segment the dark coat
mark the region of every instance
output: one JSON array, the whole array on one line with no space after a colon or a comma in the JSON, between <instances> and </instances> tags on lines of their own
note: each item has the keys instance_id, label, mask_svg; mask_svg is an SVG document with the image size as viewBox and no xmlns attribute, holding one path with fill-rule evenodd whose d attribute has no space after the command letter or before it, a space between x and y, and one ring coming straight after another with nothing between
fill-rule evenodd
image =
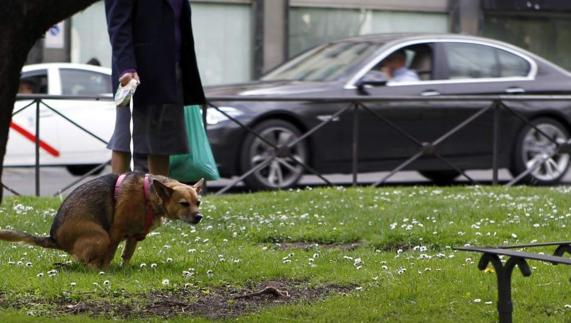
<instances>
[{"instance_id":1,"label":"dark coat","mask_svg":"<svg viewBox=\"0 0 571 323\"><path fill-rule=\"evenodd\" d=\"M180 96L176 84L175 23L174 12L168 0L105 0L108 29L113 50L112 59L113 83L114 92L117 89L119 74L132 69L136 70L140 77L141 84L137 90L134 101L136 105L179 103ZM183 7L181 15L181 43L180 64L182 72L182 83L185 105L198 104L204 104L206 100L197 66L191 22L191 10L189 1L183 1Z\"/></svg>"}]
</instances>

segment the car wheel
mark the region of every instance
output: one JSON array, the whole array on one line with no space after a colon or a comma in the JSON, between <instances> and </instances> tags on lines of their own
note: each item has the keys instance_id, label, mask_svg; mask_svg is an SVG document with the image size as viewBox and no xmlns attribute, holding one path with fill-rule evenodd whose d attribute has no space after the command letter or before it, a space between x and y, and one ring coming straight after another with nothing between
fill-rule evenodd
<instances>
[{"instance_id":1,"label":"car wheel","mask_svg":"<svg viewBox=\"0 0 571 323\"><path fill-rule=\"evenodd\" d=\"M66 167L69 173L75 176L82 176L86 174L95 168L99 166L98 164L88 164L84 165L69 165ZM103 170L103 168L100 168L100 169L93 173L92 175L96 175L100 174Z\"/></svg>"},{"instance_id":2,"label":"car wheel","mask_svg":"<svg viewBox=\"0 0 571 323\"><path fill-rule=\"evenodd\" d=\"M445 170L443 171L419 171L420 174L434 183L438 185L448 185L453 183L456 178L460 175L460 173L454 170Z\"/></svg>"},{"instance_id":3,"label":"car wheel","mask_svg":"<svg viewBox=\"0 0 571 323\"><path fill-rule=\"evenodd\" d=\"M556 145L541 133L531 126L526 126L519 135L515 147L516 147L512 167L509 169L514 177L533 167L539 162L545 160L541 165L529 175L522 180L524 183L533 184L546 185L558 183L568 170L570 163L570 158L569 154L555 153ZM566 141L570 138L567 130L561 123L549 118L540 118L533 121L535 126L555 141ZM549 157L552 153L554 155Z\"/></svg>"},{"instance_id":4,"label":"car wheel","mask_svg":"<svg viewBox=\"0 0 571 323\"><path fill-rule=\"evenodd\" d=\"M244 180L247 186L253 189L267 189L288 188L293 186L297 183L304 172L304 168L299 164L291 160L292 157L301 162L306 163L308 154L307 144L303 141L290 148L284 148L301 136L301 131L296 127L290 123L282 120L267 120L255 126L253 130L263 138L274 145L284 150L277 150L251 133L246 136L241 154L241 165L242 175L264 162L268 162L268 164L255 172Z\"/></svg>"}]
</instances>

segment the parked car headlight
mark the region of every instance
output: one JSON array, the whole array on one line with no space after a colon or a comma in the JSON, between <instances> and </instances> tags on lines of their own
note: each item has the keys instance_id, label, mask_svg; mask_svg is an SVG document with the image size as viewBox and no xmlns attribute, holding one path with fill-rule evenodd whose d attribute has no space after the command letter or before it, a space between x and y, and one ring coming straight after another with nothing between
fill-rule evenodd
<instances>
[{"instance_id":1,"label":"parked car headlight","mask_svg":"<svg viewBox=\"0 0 571 323\"><path fill-rule=\"evenodd\" d=\"M224 121L229 120L229 119L226 115L214 108L207 108L207 114L206 121L208 125L215 125ZM236 118L244 114L243 112L233 107L219 107L220 110L232 117Z\"/></svg>"}]
</instances>

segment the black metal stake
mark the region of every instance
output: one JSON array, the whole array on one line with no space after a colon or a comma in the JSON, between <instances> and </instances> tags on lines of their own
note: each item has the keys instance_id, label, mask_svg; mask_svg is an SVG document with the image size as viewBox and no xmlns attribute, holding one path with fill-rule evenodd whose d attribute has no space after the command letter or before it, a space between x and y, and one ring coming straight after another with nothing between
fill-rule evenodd
<instances>
[{"instance_id":1,"label":"black metal stake","mask_svg":"<svg viewBox=\"0 0 571 323\"><path fill-rule=\"evenodd\" d=\"M4 189L10 192L16 196L20 196L22 195L13 189L9 187L3 183L1 183L1 184L3 188Z\"/></svg>"},{"instance_id":2,"label":"black metal stake","mask_svg":"<svg viewBox=\"0 0 571 323\"><path fill-rule=\"evenodd\" d=\"M482 257L477 267L481 270L485 270L491 261L496 273L498 290L498 305L497 305L500 323L512 323L513 305L511 291L511 280L513 271L516 265L517 265L524 277L529 277L531 274L531 269L524 258L516 257L512 257L503 265L498 255L485 253Z\"/></svg>"},{"instance_id":3,"label":"black metal stake","mask_svg":"<svg viewBox=\"0 0 571 323\"><path fill-rule=\"evenodd\" d=\"M424 146L422 142L418 140L406 131L401 128L397 125L385 117L377 111L373 110L363 103L360 103L359 105L361 109L362 109L368 112L372 115L377 119L396 131L400 134L419 147L420 147Z\"/></svg>"},{"instance_id":4,"label":"black metal stake","mask_svg":"<svg viewBox=\"0 0 571 323\"><path fill-rule=\"evenodd\" d=\"M12 117L13 117L26 109L31 106L35 103L37 99L32 100L29 104L28 104L23 107L12 113Z\"/></svg>"},{"instance_id":5,"label":"black metal stake","mask_svg":"<svg viewBox=\"0 0 571 323\"><path fill-rule=\"evenodd\" d=\"M35 138L35 192L36 196L40 196L40 154L39 150L40 146L40 100L36 99L36 122L35 127L36 125Z\"/></svg>"},{"instance_id":6,"label":"black metal stake","mask_svg":"<svg viewBox=\"0 0 571 323\"><path fill-rule=\"evenodd\" d=\"M251 169L247 172L243 174L238 178L233 181L233 182L222 189L215 193L215 195L220 195L224 193L230 189L235 186L240 182L254 173L261 169L265 167L275 159L273 158L269 158L264 161Z\"/></svg>"},{"instance_id":7,"label":"black metal stake","mask_svg":"<svg viewBox=\"0 0 571 323\"><path fill-rule=\"evenodd\" d=\"M358 157L359 135L359 105L355 104L353 108L353 129L352 142L352 171L353 169L352 178L352 184L354 187L357 186L358 178Z\"/></svg>"},{"instance_id":8,"label":"black metal stake","mask_svg":"<svg viewBox=\"0 0 571 323\"><path fill-rule=\"evenodd\" d=\"M44 102L45 101L41 101L41 104L52 112L59 116L76 127L80 130L86 133L95 139L106 145L108 144L108 141L98 136L92 132L88 130L60 112Z\"/></svg>"},{"instance_id":9,"label":"black metal stake","mask_svg":"<svg viewBox=\"0 0 571 323\"><path fill-rule=\"evenodd\" d=\"M456 171L469 181L473 185L477 185L480 183L471 177L468 175L466 171L459 168L445 158L440 155L439 153L433 151L432 155L433 155L440 160L445 164L452 169Z\"/></svg>"},{"instance_id":10,"label":"black metal stake","mask_svg":"<svg viewBox=\"0 0 571 323\"><path fill-rule=\"evenodd\" d=\"M518 176L508 183L505 186L510 187L518 183L524 178L529 175L540 167L544 163L549 159L552 158L555 153L553 153L535 162L532 166L532 167L528 168L523 172L518 175Z\"/></svg>"},{"instance_id":11,"label":"black metal stake","mask_svg":"<svg viewBox=\"0 0 571 323\"><path fill-rule=\"evenodd\" d=\"M423 156L425 154L421 151L419 151L413 156L401 164L396 168L394 169L387 175L380 180L371 185L373 186L371 187L377 187L382 184L385 184L388 179L389 179L397 173L399 172L415 161Z\"/></svg>"},{"instance_id":12,"label":"black metal stake","mask_svg":"<svg viewBox=\"0 0 571 323\"><path fill-rule=\"evenodd\" d=\"M437 146L459 131L463 129L489 110L493 108L493 106L491 105L475 113L465 120L453 128L432 143L435 146Z\"/></svg>"},{"instance_id":13,"label":"black metal stake","mask_svg":"<svg viewBox=\"0 0 571 323\"><path fill-rule=\"evenodd\" d=\"M493 105L494 107L493 139L493 155L492 159L493 179L493 185L498 185L498 172L499 174L498 165L499 141L500 129L499 131L500 125L500 104L495 101Z\"/></svg>"},{"instance_id":14,"label":"black metal stake","mask_svg":"<svg viewBox=\"0 0 571 323\"><path fill-rule=\"evenodd\" d=\"M203 127L207 138L208 138L207 115L208 106L206 104L202 104L204 105L201 105L202 117ZM208 192L208 182L209 181L205 180L202 187L202 192L203 194L207 194Z\"/></svg>"},{"instance_id":15,"label":"black metal stake","mask_svg":"<svg viewBox=\"0 0 571 323\"><path fill-rule=\"evenodd\" d=\"M331 123L347 111L352 107L352 103L344 108L338 111L329 118L328 119L323 121L314 127L309 130L305 133L287 145L288 148L292 148L300 142L304 140L318 131L322 128ZM272 146L274 145L269 144Z\"/></svg>"}]
</instances>

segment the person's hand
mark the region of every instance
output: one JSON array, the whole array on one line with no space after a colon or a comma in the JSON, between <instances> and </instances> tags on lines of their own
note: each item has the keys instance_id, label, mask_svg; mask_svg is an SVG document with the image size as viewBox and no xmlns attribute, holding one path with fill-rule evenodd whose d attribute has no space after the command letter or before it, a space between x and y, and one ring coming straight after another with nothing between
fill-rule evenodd
<instances>
[{"instance_id":1,"label":"person's hand","mask_svg":"<svg viewBox=\"0 0 571 323\"><path fill-rule=\"evenodd\" d=\"M122 87L128 84L132 79L137 79L135 80L140 81L139 77L137 73L138 72L127 72L129 73L125 73L120 77L119 81Z\"/></svg>"}]
</instances>

